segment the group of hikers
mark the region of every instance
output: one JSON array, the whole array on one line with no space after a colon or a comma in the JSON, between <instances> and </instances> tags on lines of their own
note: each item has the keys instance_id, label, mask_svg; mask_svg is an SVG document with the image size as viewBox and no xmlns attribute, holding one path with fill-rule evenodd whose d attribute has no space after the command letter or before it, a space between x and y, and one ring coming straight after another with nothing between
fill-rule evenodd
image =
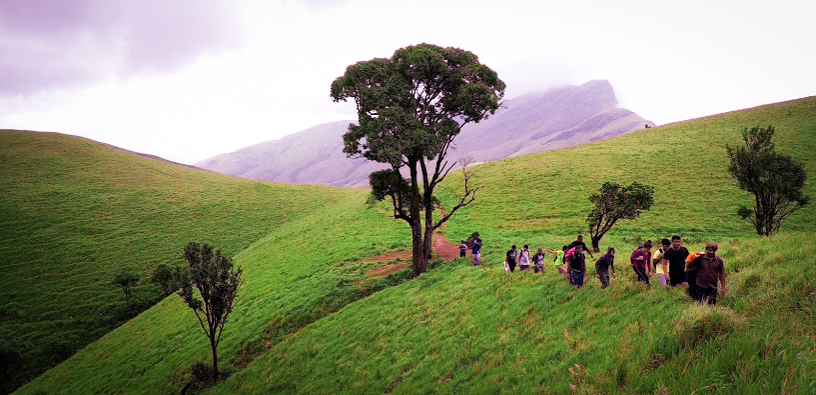
<instances>
[{"instance_id":1,"label":"group of hikers","mask_svg":"<svg viewBox=\"0 0 816 395\"><path fill-rule=\"evenodd\" d=\"M670 238L663 238L660 242L660 247L652 252L653 244L650 239L636 248L629 256L630 263L638 281L649 285L653 273L661 286L684 286L689 296L700 303L714 304L726 293L726 275L722 258L716 255L718 248L717 242L707 242L703 251L690 251L684 246L680 235L675 235ZM521 271L528 271L532 265L534 273L545 273L546 269L544 263L546 254L554 254L553 261L558 272L573 285L579 288L584 285L584 279L587 273L586 253L594 260L592 252L586 245L581 234L569 245L564 245L560 251L539 247L532 256L527 243L519 250L515 244L505 253L504 267L507 272L514 272L517 268ZM595 271L603 289L610 285L610 271L613 279L616 275L614 263L616 250L610 245L606 250L595 262ZM466 257L466 250L471 248L473 265L480 266L482 241L476 232L467 240L462 240L459 246L461 257ZM721 292L717 293L720 285Z\"/></svg>"}]
</instances>

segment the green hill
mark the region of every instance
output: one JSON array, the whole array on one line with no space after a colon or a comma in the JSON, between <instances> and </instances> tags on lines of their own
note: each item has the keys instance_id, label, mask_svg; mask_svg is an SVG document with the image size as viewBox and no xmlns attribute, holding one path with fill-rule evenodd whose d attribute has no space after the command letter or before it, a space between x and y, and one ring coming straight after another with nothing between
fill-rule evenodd
<instances>
[{"instance_id":1,"label":"green hill","mask_svg":"<svg viewBox=\"0 0 816 395\"><path fill-rule=\"evenodd\" d=\"M805 191L813 197L816 160L816 98L808 98L663 126L574 148L515 158L476 167L481 187L476 203L455 216L444 231L453 240L479 230L485 240L486 267L472 268L464 259L443 264L417 279L373 293L401 281L398 275L374 280L365 274L375 264L360 258L407 246L407 229L401 222L387 219L388 210L364 206L365 190L330 189L314 201L320 187L302 195L300 214L268 227L253 243L231 248L246 280L240 303L226 328L220 353L233 375L205 392L226 393L298 392L303 393L420 393L570 392L571 386L579 393L776 393L811 393L816 391L816 333L815 226L813 204L789 217L781 235L758 239L749 225L735 217L736 208L751 201L728 177L725 143L738 144L743 126L774 124L778 150L804 162L811 177ZM715 309L696 307L678 289L644 288L637 284L624 259L618 259L618 277L610 289L601 290L594 279L582 290L574 290L549 267L546 275L505 274L500 265L502 253L511 243L559 247L584 230L589 196L605 181L628 183L635 180L655 186L655 206L637 220L619 223L601 242L629 252L641 240L680 233L695 250L707 239L719 240L729 274L730 292ZM189 379L189 366L197 359L208 360L208 346L192 314L175 295L98 340L21 389L20 393L166 393L179 391ZM284 188L304 188L219 178L219 183ZM161 237L167 230L161 218L143 232ZM450 174L443 200L457 187L456 174ZM185 169L184 178L206 173ZM98 284L105 285L113 269ZM178 249L189 236L183 233Z\"/></svg>"},{"instance_id":2,"label":"green hill","mask_svg":"<svg viewBox=\"0 0 816 395\"><path fill-rule=\"evenodd\" d=\"M19 352L26 364L16 372L16 379L33 378L111 330L118 322L112 315L124 302L122 290L110 283L115 274L124 268L139 273L143 279L135 291L138 299L156 299L160 294L149 280L152 269L161 263L183 261L182 248L191 239L210 242L231 254L237 254L281 226L321 211L323 206L360 197L364 191L300 185L288 185L244 180L141 156L88 140L59 134L0 130L0 182L3 192L0 196L0 255L4 269L0 284L0 347Z\"/></svg>"}]
</instances>

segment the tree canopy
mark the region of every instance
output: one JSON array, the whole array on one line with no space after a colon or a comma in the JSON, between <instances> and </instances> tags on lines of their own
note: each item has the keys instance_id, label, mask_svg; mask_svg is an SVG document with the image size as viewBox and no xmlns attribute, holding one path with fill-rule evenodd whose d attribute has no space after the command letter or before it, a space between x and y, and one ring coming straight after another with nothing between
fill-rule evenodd
<instances>
[{"instance_id":1,"label":"tree canopy","mask_svg":"<svg viewBox=\"0 0 816 395\"><path fill-rule=\"evenodd\" d=\"M213 377L219 377L217 350L225 324L229 315L233 310L233 304L241 283L242 268L234 266L233 259L222 254L220 250L206 243L191 241L185 246L184 253L188 266L180 282L181 289L177 292L193 311L210 342L213 360ZM198 296L194 290L198 289Z\"/></svg>"},{"instance_id":2,"label":"tree canopy","mask_svg":"<svg viewBox=\"0 0 816 395\"><path fill-rule=\"evenodd\" d=\"M593 250L598 253L600 240L613 226L619 219L636 219L642 210L649 210L653 203L653 187L636 182L632 182L629 186L622 186L616 183L606 182L599 189L598 193L590 195L589 200L594 206L587 217Z\"/></svg>"},{"instance_id":3,"label":"tree canopy","mask_svg":"<svg viewBox=\"0 0 816 395\"><path fill-rule=\"evenodd\" d=\"M344 137L344 152L350 156L361 156L369 160L389 164L392 169L371 177L375 198L391 197L394 204L394 217L407 221L412 231L414 273L423 272L430 250L433 230L440 226L459 208L473 201L476 189L467 187L460 201L438 221L434 221L433 214L435 202L434 189L455 165L444 160L452 143L465 124L479 122L495 112L502 100L505 86L494 71L479 62L477 56L468 51L452 47L444 48L429 43L398 49L390 59L378 58L348 66L345 74L334 81L331 87L331 96L334 101L355 100L359 125L351 124ZM403 182L394 179L406 175L408 179ZM388 187L378 192L377 187Z\"/></svg>"},{"instance_id":4,"label":"tree canopy","mask_svg":"<svg viewBox=\"0 0 816 395\"><path fill-rule=\"evenodd\" d=\"M776 129L770 124L766 129L758 126L743 130L743 145L732 147L726 144L727 154L730 160L729 173L741 188L754 195L755 199L754 208L740 207L737 214L742 218L751 221L759 235L770 235L778 231L783 220L797 210L809 203L809 198L802 193L807 176L803 165L789 156L775 152L772 139Z\"/></svg>"}]
</instances>

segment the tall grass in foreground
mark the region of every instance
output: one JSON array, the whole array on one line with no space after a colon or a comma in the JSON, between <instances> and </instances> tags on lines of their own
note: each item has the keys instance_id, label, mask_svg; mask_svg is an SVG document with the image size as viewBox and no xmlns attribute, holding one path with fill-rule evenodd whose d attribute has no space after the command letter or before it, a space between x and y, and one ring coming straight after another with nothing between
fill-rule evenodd
<instances>
[{"instance_id":1,"label":"tall grass in foreground","mask_svg":"<svg viewBox=\"0 0 816 395\"><path fill-rule=\"evenodd\" d=\"M580 393L811 393L814 389L816 322L814 311L816 233L790 233L769 239L736 240L722 248L729 273L730 293L714 308L693 304L679 288L645 287L634 282L634 275L624 266L609 289L603 290L593 278L583 290L571 287L549 266L544 276L527 273L506 274L498 265L477 268L460 259L410 282L383 291L351 305L282 341L245 368L206 393L501 393L570 393L572 387Z\"/></svg>"}]
</instances>

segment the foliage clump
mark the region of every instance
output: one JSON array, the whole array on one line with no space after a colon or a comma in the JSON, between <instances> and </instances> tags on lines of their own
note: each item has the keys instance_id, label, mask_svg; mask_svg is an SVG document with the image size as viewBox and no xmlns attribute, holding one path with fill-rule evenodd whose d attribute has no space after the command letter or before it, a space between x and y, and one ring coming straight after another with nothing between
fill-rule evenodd
<instances>
[{"instance_id":1,"label":"foliage clump","mask_svg":"<svg viewBox=\"0 0 816 395\"><path fill-rule=\"evenodd\" d=\"M120 286L122 289L127 303L130 304L131 298L132 300L133 293L131 288L139 282L141 278L138 274L126 270L122 270L117 274L113 277L112 284Z\"/></svg>"},{"instance_id":2,"label":"foliage clump","mask_svg":"<svg viewBox=\"0 0 816 395\"><path fill-rule=\"evenodd\" d=\"M743 145L732 147L726 144L727 154L730 160L729 173L741 188L755 196L754 208L740 207L737 214L743 219L751 221L758 235L768 236L777 232L785 218L809 203L809 198L802 192L807 176L804 166L790 156L775 152L772 139L776 129L770 124L766 129L758 126L743 130Z\"/></svg>"},{"instance_id":3,"label":"foliage clump","mask_svg":"<svg viewBox=\"0 0 816 395\"><path fill-rule=\"evenodd\" d=\"M641 184L633 181L628 187L612 182L605 182L599 189L598 193L593 194L588 198L594 206L588 215L586 220L589 226L589 231L594 252L599 252L599 242L618 220L625 219L636 219L642 210L649 210L654 202L653 196L654 190L652 186Z\"/></svg>"},{"instance_id":4,"label":"foliage clump","mask_svg":"<svg viewBox=\"0 0 816 395\"><path fill-rule=\"evenodd\" d=\"M223 255L221 251L206 243L189 241L184 250L184 255L189 265L180 283L179 294L194 312L211 345L213 362L212 367L213 377L219 377L217 350L225 324L229 315L233 310L233 304L241 283L242 268L235 266L232 258Z\"/></svg>"},{"instance_id":5,"label":"foliage clump","mask_svg":"<svg viewBox=\"0 0 816 395\"><path fill-rule=\"evenodd\" d=\"M183 273L182 267L168 264L160 264L152 271L151 280L161 291L165 297L169 296L176 292L180 288L180 283Z\"/></svg>"}]
</instances>

